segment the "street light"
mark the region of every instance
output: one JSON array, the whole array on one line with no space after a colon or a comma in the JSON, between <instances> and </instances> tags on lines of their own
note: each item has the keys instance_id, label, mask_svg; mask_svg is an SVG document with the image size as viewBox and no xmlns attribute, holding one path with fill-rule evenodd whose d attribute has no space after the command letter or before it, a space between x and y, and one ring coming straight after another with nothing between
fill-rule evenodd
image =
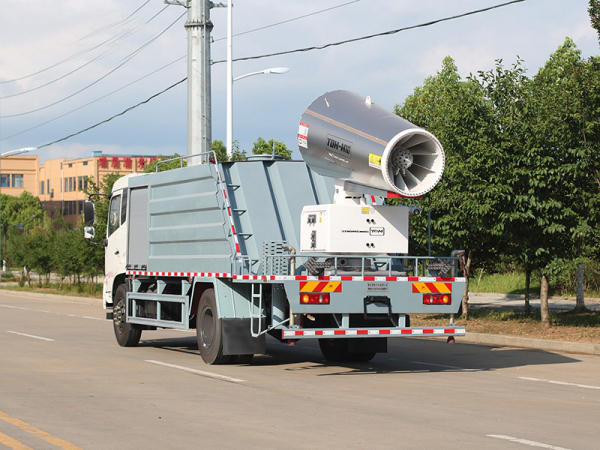
<instances>
[{"instance_id":1,"label":"street light","mask_svg":"<svg viewBox=\"0 0 600 450\"><path fill-rule=\"evenodd\" d=\"M228 156L231 156L233 152L233 82L245 78L256 75L265 74L283 74L289 71L291 69L284 67L276 67L274 68L270 68L259 71L249 73L233 78L229 78L228 89L227 122L227 140L226 145Z\"/></svg>"},{"instance_id":2,"label":"street light","mask_svg":"<svg viewBox=\"0 0 600 450\"><path fill-rule=\"evenodd\" d=\"M37 147L26 147L18 149L17 149L5 152L1 154L0 153L0 157L15 155L32 151L37 150Z\"/></svg>"},{"instance_id":3,"label":"street light","mask_svg":"<svg viewBox=\"0 0 600 450\"><path fill-rule=\"evenodd\" d=\"M266 69L259 71L250 73L240 76L233 78L233 81L237 81L243 78L261 74L281 74L286 73L291 69L284 67L275 67L277 68L272 68Z\"/></svg>"},{"instance_id":4,"label":"street light","mask_svg":"<svg viewBox=\"0 0 600 450\"><path fill-rule=\"evenodd\" d=\"M2 213L1 190L2 184L0 181L0 262L2 265L2 271L0 271L0 280L2 274L4 270L4 264L2 258L3 237L2 230L3 232L2 217ZM39 149L36 147L25 147L23 148L15 149L0 154L0 162L2 157L10 156L25 153ZM1 163L0 165L0 173L1 171Z\"/></svg>"}]
</instances>

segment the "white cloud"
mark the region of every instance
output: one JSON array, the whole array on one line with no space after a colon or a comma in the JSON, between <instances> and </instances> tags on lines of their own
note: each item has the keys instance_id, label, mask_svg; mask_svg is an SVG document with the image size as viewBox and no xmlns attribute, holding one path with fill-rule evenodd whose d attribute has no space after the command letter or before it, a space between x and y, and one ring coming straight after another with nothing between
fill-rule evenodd
<instances>
[{"instance_id":1,"label":"white cloud","mask_svg":"<svg viewBox=\"0 0 600 450\"><path fill-rule=\"evenodd\" d=\"M237 75L279 65L292 69L286 75L254 77L235 84L235 136L247 150L258 136L283 140L294 149L298 121L305 108L318 96L329 90L351 89L388 108L400 102L430 75L436 74L445 55L453 56L462 75L491 68L499 57L508 65L522 56L531 76L568 35L574 39L586 57L598 53L597 35L589 25L586 0L533 0L456 20L331 48L243 62L235 62L233 74ZM32 93L0 100L0 116L32 110L60 100L95 81L122 62L127 55L158 34L186 10L172 5L143 27L139 27L166 6L160 1L149 2L128 23L119 23L145 2L110 0L80 1L4 0L0 20L0 82L32 73L98 44L100 48L18 83L0 83L0 96L39 86L51 81L106 51L112 52L70 76ZM51 142L99 122L146 99L187 75L184 61L92 105L26 133L7 138L100 97L186 54L185 17L113 74L70 99L42 111L19 118L0 119L0 147L1 151ZM235 38L234 57L257 55L324 44L413 25L498 4L497 0L456 0L448 3L437 0L363 0L319 14ZM169 153L172 148L181 151L186 141L186 90L183 85L112 121L47 149L44 154L88 152L93 148L142 149L142 153ZM234 4L234 25L236 33L264 26L344 3L340 0L306 0L302 2L274 2L270 0L248 0ZM213 65L213 139L225 138L225 64ZM213 35L216 39L226 36L226 9L212 9ZM212 47L213 60L225 59L225 41L216 41ZM105 39L118 35L123 37L110 46L100 45Z\"/></svg>"}]
</instances>

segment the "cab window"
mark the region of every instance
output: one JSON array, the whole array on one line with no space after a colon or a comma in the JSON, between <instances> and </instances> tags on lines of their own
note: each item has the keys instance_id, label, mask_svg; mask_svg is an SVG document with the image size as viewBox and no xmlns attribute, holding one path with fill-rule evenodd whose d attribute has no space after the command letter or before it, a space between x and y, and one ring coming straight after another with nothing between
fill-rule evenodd
<instances>
[{"instance_id":1,"label":"cab window","mask_svg":"<svg viewBox=\"0 0 600 450\"><path fill-rule=\"evenodd\" d=\"M109 211L108 226L108 236L112 235L120 226L121 210L121 195L117 195L112 197L110 201Z\"/></svg>"}]
</instances>

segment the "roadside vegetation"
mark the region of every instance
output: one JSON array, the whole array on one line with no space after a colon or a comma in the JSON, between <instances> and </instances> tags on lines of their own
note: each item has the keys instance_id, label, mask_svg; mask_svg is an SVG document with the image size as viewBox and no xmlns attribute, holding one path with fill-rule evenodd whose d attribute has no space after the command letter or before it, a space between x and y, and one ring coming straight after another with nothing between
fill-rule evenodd
<instances>
[{"instance_id":1,"label":"roadside vegetation","mask_svg":"<svg viewBox=\"0 0 600 450\"><path fill-rule=\"evenodd\" d=\"M449 56L444 59L441 68L394 109L397 114L434 134L444 146L446 161L445 173L435 189L412 204L421 208L423 213L412 218L411 253L427 254L429 244L433 255L449 255L452 250L464 249L463 266L469 284L462 306L463 318L469 317L468 292L477 289L525 293L527 298L533 291L540 292L542 322L544 328L552 325L548 307L548 296L576 292L574 283L578 264L584 264L587 292L600 290L600 57L584 59L572 40L567 37L535 75L529 77L521 59L508 66L498 59L495 68L462 78L453 59ZM500 286L491 284L501 280Z\"/></svg>"},{"instance_id":2,"label":"roadside vegetation","mask_svg":"<svg viewBox=\"0 0 600 450\"><path fill-rule=\"evenodd\" d=\"M102 298L102 283L97 283L93 284L89 283L71 284L73 285L57 283L42 284L41 287L36 284L28 285L30 284L18 282L18 284L0 285L0 289L4 289L13 291L41 293L57 295L75 296L95 298ZM2 281L8 281L4 274L2 277Z\"/></svg>"},{"instance_id":3,"label":"roadside vegetation","mask_svg":"<svg viewBox=\"0 0 600 450\"><path fill-rule=\"evenodd\" d=\"M477 293L494 293L514 295L525 295L525 272L513 271L504 273L486 274L482 268L474 273L470 281L470 292ZM576 295L576 281L574 276L575 270L565 273L563 283L558 283L550 289L549 296L556 296L574 298ZM600 298L600 278L594 270L591 270L595 268L591 265L586 267L585 297ZM533 277L530 287L530 294L534 297L539 297L540 293L540 283L538 277Z\"/></svg>"},{"instance_id":4,"label":"roadside vegetation","mask_svg":"<svg viewBox=\"0 0 600 450\"><path fill-rule=\"evenodd\" d=\"M527 314L521 311L500 310L485 308L480 309L472 307L467 320L457 316L455 322L458 326L467 326L467 332L478 333L487 333L536 339L545 339L575 342L586 342L600 344L600 312L595 312L572 314L568 312L550 313L551 328L541 327L541 313L539 309ZM411 326L447 326L449 322L448 316L438 315L411 315Z\"/></svg>"}]
</instances>

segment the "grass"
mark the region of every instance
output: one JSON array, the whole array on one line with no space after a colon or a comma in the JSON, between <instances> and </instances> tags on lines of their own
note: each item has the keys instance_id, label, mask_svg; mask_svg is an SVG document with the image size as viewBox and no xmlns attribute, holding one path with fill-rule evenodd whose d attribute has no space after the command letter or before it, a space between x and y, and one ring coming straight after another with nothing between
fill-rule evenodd
<instances>
[{"instance_id":1,"label":"grass","mask_svg":"<svg viewBox=\"0 0 600 450\"><path fill-rule=\"evenodd\" d=\"M496 274L488 275L477 270L470 278L469 289L470 292L481 293L519 294L521 295L525 294L525 274L520 272L514 272L502 274ZM531 280L530 291L531 295L539 296L540 292L540 277L532 275ZM591 297L600 298L600 292L591 290L587 290L584 296ZM569 292L563 296L575 297L575 292ZM551 284L550 289L550 295L560 295L554 292Z\"/></svg>"},{"instance_id":2,"label":"grass","mask_svg":"<svg viewBox=\"0 0 600 450\"><path fill-rule=\"evenodd\" d=\"M578 314L564 313L550 313L551 328L545 330L541 326L541 318L539 310L529 315L524 312L486 309L477 309L472 306L469 310L469 319L467 320L457 317L455 321L457 325L466 326L468 332L487 333L517 336L529 338L559 340L575 342L581 342L600 343L600 312L594 312ZM448 316L442 315L411 315L411 326L446 326L448 322Z\"/></svg>"},{"instance_id":3,"label":"grass","mask_svg":"<svg viewBox=\"0 0 600 450\"><path fill-rule=\"evenodd\" d=\"M502 274L495 274L491 275L485 274L481 275L480 271L476 271L470 279L469 290L472 292L509 294L525 294L525 274L517 272ZM540 280L532 275L530 290L531 294L539 295L540 291Z\"/></svg>"},{"instance_id":4,"label":"grass","mask_svg":"<svg viewBox=\"0 0 600 450\"><path fill-rule=\"evenodd\" d=\"M23 286L14 285L0 286L0 289L4 289L14 291L44 293L49 294L74 296L96 298L102 297L102 289L103 285L99 283L90 285L86 283L69 285L65 284L61 285L57 284L52 284L41 287L38 287L37 282L32 282L31 287L26 284Z\"/></svg>"},{"instance_id":5,"label":"grass","mask_svg":"<svg viewBox=\"0 0 600 450\"><path fill-rule=\"evenodd\" d=\"M2 274L2 281L16 281L16 279L13 273L11 272L7 272Z\"/></svg>"}]
</instances>

